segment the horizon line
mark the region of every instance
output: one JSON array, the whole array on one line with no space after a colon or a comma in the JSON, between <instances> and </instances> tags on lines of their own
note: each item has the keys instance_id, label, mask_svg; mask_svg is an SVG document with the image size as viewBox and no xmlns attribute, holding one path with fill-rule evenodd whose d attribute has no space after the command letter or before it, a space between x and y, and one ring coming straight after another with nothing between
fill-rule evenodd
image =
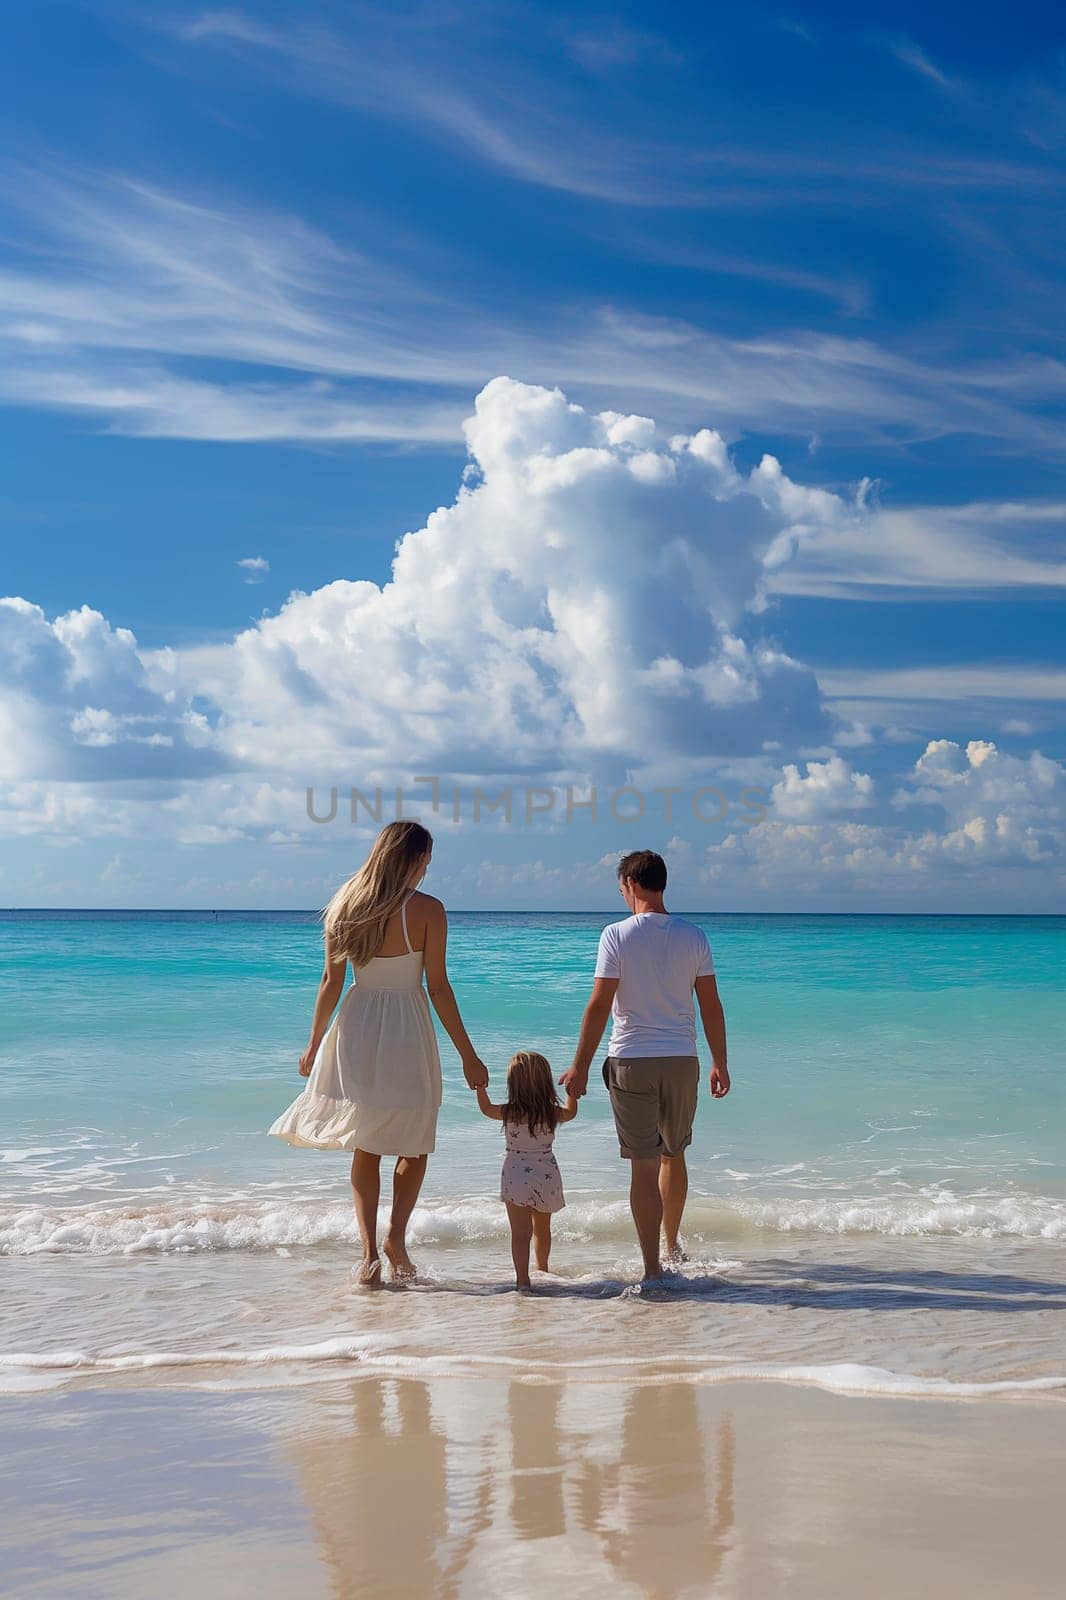
<instances>
[{"instance_id":1,"label":"horizon line","mask_svg":"<svg viewBox=\"0 0 1066 1600\"><path fill-rule=\"evenodd\" d=\"M62 914L67 913L229 915L279 915L322 916L321 908L199 906L193 907L160 906L144 907L111 906L0 906L0 915L30 913ZM791 911L687 908L674 914L685 916L831 916L963 918L980 917L1066 917L1066 908L1058 911L888 911L853 910L821 911L817 910ZM500 907L470 908L454 907L449 910L452 915L614 916L618 911L592 908L558 908Z\"/></svg>"}]
</instances>

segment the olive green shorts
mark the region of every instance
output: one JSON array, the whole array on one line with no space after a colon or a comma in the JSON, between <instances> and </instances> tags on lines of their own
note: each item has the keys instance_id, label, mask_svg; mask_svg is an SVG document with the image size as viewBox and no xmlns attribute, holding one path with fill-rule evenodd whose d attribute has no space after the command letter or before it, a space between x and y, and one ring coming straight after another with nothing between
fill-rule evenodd
<instances>
[{"instance_id":1,"label":"olive green shorts","mask_svg":"<svg viewBox=\"0 0 1066 1600\"><path fill-rule=\"evenodd\" d=\"M603 1065L603 1077L610 1095L622 1159L649 1159L664 1155L677 1156L690 1144L699 1086L699 1062L696 1056L607 1058Z\"/></svg>"}]
</instances>

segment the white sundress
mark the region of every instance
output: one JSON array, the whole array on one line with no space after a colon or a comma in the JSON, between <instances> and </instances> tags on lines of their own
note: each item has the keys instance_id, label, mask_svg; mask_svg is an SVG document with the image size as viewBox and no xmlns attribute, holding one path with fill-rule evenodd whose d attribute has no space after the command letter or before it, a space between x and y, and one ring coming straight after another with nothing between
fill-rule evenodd
<instances>
[{"instance_id":1,"label":"white sundress","mask_svg":"<svg viewBox=\"0 0 1066 1600\"><path fill-rule=\"evenodd\" d=\"M503 1119L506 1151L501 1178L501 1200L542 1212L556 1212L566 1207L560 1170L553 1151L554 1134L539 1128L535 1134L531 1134L527 1120L516 1123Z\"/></svg>"},{"instance_id":2,"label":"white sundress","mask_svg":"<svg viewBox=\"0 0 1066 1600\"><path fill-rule=\"evenodd\" d=\"M442 1088L439 1054L423 980L423 953L410 945L404 901L400 916L407 953L392 957L374 957L354 972L354 978L322 1043L303 1092L271 1126L269 1133L297 1147L365 1152L387 1156L416 1156L433 1152Z\"/></svg>"}]
</instances>

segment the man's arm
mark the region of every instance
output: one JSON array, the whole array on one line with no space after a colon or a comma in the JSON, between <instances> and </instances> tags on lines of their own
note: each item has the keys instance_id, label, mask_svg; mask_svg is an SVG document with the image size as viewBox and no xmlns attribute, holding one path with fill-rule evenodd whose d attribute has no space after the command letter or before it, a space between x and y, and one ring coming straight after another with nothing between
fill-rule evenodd
<instances>
[{"instance_id":1,"label":"man's arm","mask_svg":"<svg viewBox=\"0 0 1066 1600\"><path fill-rule=\"evenodd\" d=\"M602 1038L610 1014L619 979L598 977L594 979L592 993L584 1012L579 1040L571 1067L558 1081L576 1100L586 1093L590 1065Z\"/></svg>"},{"instance_id":2,"label":"man's arm","mask_svg":"<svg viewBox=\"0 0 1066 1600\"><path fill-rule=\"evenodd\" d=\"M698 977L695 982L695 992L704 1031L711 1054L713 1063L710 1078L712 1097L720 1098L727 1094L730 1088L730 1079L727 1063L727 1045L724 1013L718 992L716 978L712 975Z\"/></svg>"}]
</instances>

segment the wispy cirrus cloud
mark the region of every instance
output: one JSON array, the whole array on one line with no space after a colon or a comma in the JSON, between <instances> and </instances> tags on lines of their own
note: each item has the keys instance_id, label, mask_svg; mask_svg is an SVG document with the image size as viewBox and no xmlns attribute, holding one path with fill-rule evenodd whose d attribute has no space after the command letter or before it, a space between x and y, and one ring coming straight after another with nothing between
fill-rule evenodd
<instances>
[{"instance_id":1,"label":"wispy cirrus cloud","mask_svg":"<svg viewBox=\"0 0 1066 1600\"><path fill-rule=\"evenodd\" d=\"M1056 664L982 661L936 662L904 666L815 668L820 688L840 718L852 718L857 726L900 727L938 735L947 726L994 728L1011 737L1050 736L1059 746L1066 727L1066 672Z\"/></svg>"},{"instance_id":2,"label":"wispy cirrus cloud","mask_svg":"<svg viewBox=\"0 0 1066 1600\"><path fill-rule=\"evenodd\" d=\"M962 665L925 665L912 667L816 669L820 684L830 696L852 699L864 697L912 702L918 700L963 700L1056 701L1066 704L1066 669L1053 666L1043 667L982 662Z\"/></svg>"},{"instance_id":3,"label":"wispy cirrus cloud","mask_svg":"<svg viewBox=\"0 0 1066 1600\"><path fill-rule=\"evenodd\" d=\"M723 251L689 246L657 237L631 237L626 240L627 250L637 258L661 265L679 268L687 272L742 279L764 283L830 302L849 315L859 315L870 309L871 290L859 275L847 273L836 274L815 272L781 261L762 259L756 256L740 256Z\"/></svg>"},{"instance_id":4,"label":"wispy cirrus cloud","mask_svg":"<svg viewBox=\"0 0 1066 1600\"><path fill-rule=\"evenodd\" d=\"M1024 354L995 361L941 363L887 348L876 341L796 329L755 338L730 337L690 321L599 301L562 305L532 300L503 311L474 304L465 282L428 287L369 230L363 247L348 245L292 216L182 194L126 175L20 169L8 175L13 217L0 274L0 399L97 415L106 427L141 435L252 440L456 440L464 395L500 370L529 381L568 382L607 407L621 395L683 429L711 412L728 432L752 426L856 440L936 438L955 431L1051 454L1061 449L1061 433L1039 408L1066 388L1062 366Z\"/></svg>"},{"instance_id":5,"label":"wispy cirrus cloud","mask_svg":"<svg viewBox=\"0 0 1066 1600\"><path fill-rule=\"evenodd\" d=\"M278 24L237 9L198 10L152 18L149 24L188 48L229 52L285 90L335 103L390 122L411 124L421 136L442 140L468 157L523 182L617 205L670 209L776 204L797 209L812 204L844 207L867 204L866 190L1045 189L1059 180L1036 161L973 158L964 145L914 148L893 140L876 161L829 153L822 142L738 143L732 125L690 115L672 138L667 131L633 137L619 131L619 123L644 121L637 100L627 104L627 119L596 120L560 75L538 70L523 49L529 17L494 15L491 26L479 31L462 13L408 16L349 6L340 21L321 8ZM572 35L556 29L559 52L583 51L602 66L653 55L660 62L682 59L667 40L626 30Z\"/></svg>"},{"instance_id":6,"label":"wispy cirrus cloud","mask_svg":"<svg viewBox=\"0 0 1066 1600\"><path fill-rule=\"evenodd\" d=\"M911 39L905 37L893 41L889 46L890 53L902 64L918 75L934 83L942 89L950 89L954 87L954 81L950 78L934 63L923 49Z\"/></svg>"},{"instance_id":7,"label":"wispy cirrus cloud","mask_svg":"<svg viewBox=\"0 0 1066 1600\"><path fill-rule=\"evenodd\" d=\"M966 599L985 589L1066 588L1066 563L1061 554L1066 526L1066 503L1055 501L981 502L953 506L875 507L861 526L819 529L804 545L798 560L775 576L771 585L775 593L855 599L914 598L915 591L927 590L942 598Z\"/></svg>"},{"instance_id":8,"label":"wispy cirrus cloud","mask_svg":"<svg viewBox=\"0 0 1066 1600\"><path fill-rule=\"evenodd\" d=\"M229 50L274 75L283 87L367 112L387 120L415 122L421 133L441 137L476 159L520 179L571 193L625 204L648 205L690 204L696 192L675 177L657 173L656 151L621 138L602 137L592 144L578 136L577 112L562 110L559 86L548 104L529 82L503 81L498 60L490 74L478 69L474 37L466 35L466 51L450 64L443 59L437 28L405 25L402 18L390 13L384 27L381 12L361 9L358 32L346 32L311 18L276 27L233 9L152 20L187 45ZM515 107L524 102L527 110L519 123Z\"/></svg>"}]
</instances>

